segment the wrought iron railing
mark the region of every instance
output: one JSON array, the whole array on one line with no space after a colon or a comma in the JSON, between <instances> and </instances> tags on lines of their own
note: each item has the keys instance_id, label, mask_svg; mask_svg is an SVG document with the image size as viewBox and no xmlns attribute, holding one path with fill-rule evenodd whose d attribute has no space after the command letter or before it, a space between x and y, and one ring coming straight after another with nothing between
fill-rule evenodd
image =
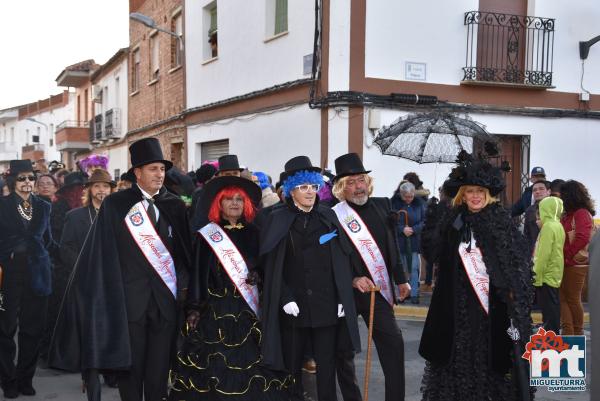
<instances>
[{"instance_id":1,"label":"wrought iron railing","mask_svg":"<svg viewBox=\"0 0 600 401\"><path fill-rule=\"evenodd\" d=\"M113 108L105 112L105 122L104 126L105 130L105 138L111 138L118 137L120 134L120 109L116 108Z\"/></svg>"},{"instance_id":2,"label":"wrought iron railing","mask_svg":"<svg viewBox=\"0 0 600 401\"><path fill-rule=\"evenodd\" d=\"M464 73L463 81L477 81L506 83L545 87L552 87L554 33L555 19L477 11L465 12L464 23L467 27L467 41L466 64L463 69Z\"/></svg>"}]
</instances>

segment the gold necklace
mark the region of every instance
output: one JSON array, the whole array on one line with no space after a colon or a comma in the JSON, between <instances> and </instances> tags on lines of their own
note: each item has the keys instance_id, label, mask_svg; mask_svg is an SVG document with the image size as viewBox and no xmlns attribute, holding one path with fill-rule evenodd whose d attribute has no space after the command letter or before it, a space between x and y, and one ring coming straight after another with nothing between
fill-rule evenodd
<instances>
[{"instance_id":1,"label":"gold necklace","mask_svg":"<svg viewBox=\"0 0 600 401\"><path fill-rule=\"evenodd\" d=\"M33 210L32 206L28 201L24 201L23 203L18 205L17 208L19 213L22 217L28 221L32 219Z\"/></svg>"}]
</instances>

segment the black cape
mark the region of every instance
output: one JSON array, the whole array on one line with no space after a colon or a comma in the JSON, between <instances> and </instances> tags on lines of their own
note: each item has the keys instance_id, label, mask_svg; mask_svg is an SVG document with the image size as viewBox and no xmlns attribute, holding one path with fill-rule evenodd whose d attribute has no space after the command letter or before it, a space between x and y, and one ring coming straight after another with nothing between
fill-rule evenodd
<instances>
[{"instance_id":1,"label":"black cape","mask_svg":"<svg viewBox=\"0 0 600 401\"><path fill-rule=\"evenodd\" d=\"M521 335L522 350L529 339L532 325L530 315L533 293L533 279L527 245L522 234L518 231L509 214L500 204L493 203L477 213L468 213L464 207L455 208L448 211L440 224L435 248L437 252L432 252L431 259L439 262L439 269L435 287L422 335L419 354L432 363L445 364L450 360L453 350L462 346L470 347L470 344L455 344L454 335L457 297L462 295L455 292L458 273L464 270L458 255L458 247L462 239L462 232L470 227L477 245L481 250L490 280L489 299L489 340L491 352L488 359L493 369L499 373L506 373L514 363L511 359L512 342L506 332L512 318Z\"/></svg>"},{"instance_id":2,"label":"black cape","mask_svg":"<svg viewBox=\"0 0 600 401\"><path fill-rule=\"evenodd\" d=\"M49 366L73 372L90 369L111 370L127 370L131 365L131 356L126 303L122 273L122 265L142 260L151 268L131 236L122 234L127 229L124 219L131 207L143 198L137 185L129 189L109 195L103 202L73 269L55 329L49 353ZM172 254L177 268L178 299L180 302L187 287L187 271L190 265L191 248L188 222L183 202L162 187L154 205L159 209L161 218L165 217L171 226L177 253Z\"/></svg>"},{"instance_id":3,"label":"black cape","mask_svg":"<svg viewBox=\"0 0 600 401\"><path fill-rule=\"evenodd\" d=\"M281 306L280 299L281 293L283 264L285 257L287 235L297 213L288 207L282 207L273 210L261 231L260 252L260 263L264 270L264 280L262 312L263 340L262 344L263 364L273 370L285 370L281 340L280 320ZM360 349L360 338L358 330L356 310L353 296L352 279L352 270L350 262L350 255L353 249L339 223L335 214L330 208L316 204L317 211L320 218L327 226L330 231L337 230L338 236L331 240L331 248L334 277L339 297L343 305L345 313L345 319L353 350L359 353Z\"/></svg>"}]
</instances>

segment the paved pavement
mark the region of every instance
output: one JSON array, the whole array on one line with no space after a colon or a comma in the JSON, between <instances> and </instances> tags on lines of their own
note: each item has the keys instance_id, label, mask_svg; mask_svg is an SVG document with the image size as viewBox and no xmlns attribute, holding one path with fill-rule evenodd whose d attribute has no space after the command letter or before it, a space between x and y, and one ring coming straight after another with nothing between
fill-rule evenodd
<instances>
[{"instance_id":1,"label":"paved pavement","mask_svg":"<svg viewBox=\"0 0 600 401\"><path fill-rule=\"evenodd\" d=\"M82 393L80 376L75 374L65 374L49 369L38 369L33 383L39 394L33 397L19 397L18 400L37 401L47 400L68 401L81 401L86 399ZM417 353L420 338L423 326L423 320L417 320L397 319L402 330L405 344L406 388L406 401L420 401L420 386L424 365L424 361ZM372 361L369 399L375 401L384 401L383 391L384 377L377 357L377 353L373 351L373 361ZM551 393L545 390L539 390L536 397L536 401L586 401L590 399L589 392L581 392L569 393L563 392ZM358 380L362 389L362 383L364 376L365 351L357 356L357 370ZM306 386L309 394L308 400L316 400L314 393L314 375L305 375ZM103 386L103 400L110 401L119 400L118 391ZM366 344L366 325L359 318L359 325L363 344ZM591 348L588 340L587 356L591 355ZM589 365L590 358L588 358L587 374L591 372ZM585 332L589 339L589 326ZM342 400L340 394L337 399Z\"/></svg>"}]
</instances>

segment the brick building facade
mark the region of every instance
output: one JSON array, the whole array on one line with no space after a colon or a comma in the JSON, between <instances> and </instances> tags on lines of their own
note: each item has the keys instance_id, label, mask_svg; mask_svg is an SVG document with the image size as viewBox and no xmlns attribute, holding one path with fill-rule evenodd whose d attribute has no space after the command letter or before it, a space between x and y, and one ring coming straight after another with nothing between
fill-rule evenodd
<instances>
[{"instance_id":1,"label":"brick building facade","mask_svg":"<svg viewBox=\"0 0 600 401\"><path fill-rule=\"evenodd\" d=\"M185 155L186 128L182 118L182 113L185 108L185 70L183 48L174 36L149 28L136 21L130 20L130 45L128 79L129 100L128 105L128 127L127 142L131 143L139 139L154 136L159 138L166 158L172 160L175 166L185 170L187 166ZM129 0L130 12L138 12L153 19L160 28L179 34L183 34L183 2L179 0Z\"/></svg>"}]
</instances>

